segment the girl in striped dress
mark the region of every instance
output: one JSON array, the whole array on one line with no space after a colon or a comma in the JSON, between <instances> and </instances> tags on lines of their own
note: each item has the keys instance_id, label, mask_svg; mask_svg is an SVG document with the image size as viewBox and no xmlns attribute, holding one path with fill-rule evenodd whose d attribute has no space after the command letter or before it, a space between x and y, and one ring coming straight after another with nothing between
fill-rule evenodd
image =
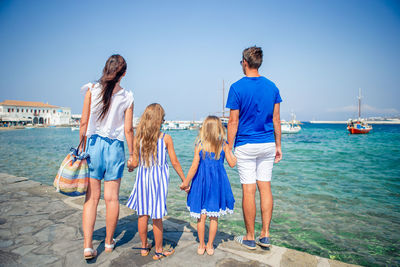
<instances>
[{"instance_id":1,"label":"girl in striped dress","mask_svg":"<svg viewBox=\"0 0 400 267\"><path fill-rule=\"evenodd\" d=\"M136 179L133 189L127 203L128 207L136 211L139 216L138 221L138 231L142 242L141 253L142 256L147 256L151 248L147 240L148 222L150 216L153 222L153 230L155 242L155 256L152 258L156 260L173 254L175 250L163 251L163 226L162 219L167 213L166 201L168 189L169 175L169 167L167 162L166 153L168 152L172 165L177 173L183 181L185 177L180 164L175 153L172 138L167 134L160 132L161 125L164 121L165 114L161 105L155 103L147 106L143 114L137 127L134 143L135 152L132 160L128 162L128 167L132 169L138 167Z\"/></svg>"}]
</instances>

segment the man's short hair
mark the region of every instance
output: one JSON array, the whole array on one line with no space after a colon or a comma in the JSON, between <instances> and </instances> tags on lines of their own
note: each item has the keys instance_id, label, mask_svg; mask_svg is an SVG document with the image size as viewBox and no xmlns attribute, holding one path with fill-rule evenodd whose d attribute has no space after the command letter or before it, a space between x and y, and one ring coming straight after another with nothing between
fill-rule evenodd
<instances>
[{"instance_id":1,"label":"man's short hair","mask_svg":"<svg viewBox=\"0 0 400 267\"><path fill-rule=\"evenodd\" d=\"M261 47L254 46L245 49L242 54L243 58L248 64L249 68L256 69L257 69L261 66L263 59L263 53Z\"/></svg>"}]
</instances>

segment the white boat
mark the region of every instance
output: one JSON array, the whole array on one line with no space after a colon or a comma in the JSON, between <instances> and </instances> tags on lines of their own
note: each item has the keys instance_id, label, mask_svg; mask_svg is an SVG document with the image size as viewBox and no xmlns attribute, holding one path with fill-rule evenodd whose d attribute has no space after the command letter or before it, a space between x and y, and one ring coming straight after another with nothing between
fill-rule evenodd
<instances>
[{"instance_id":1,"label":"white boat","mask_svg":"<svg viewBox=\"0 0 400 267\"><path fill-rule=\"evenodd\" d=\"M190 123L188 122L169 121L168 121L162 125L162 130L188 130L190 127Z\"/></svg>"},{"instance_id":2,"label":"white boat","mask_svg":"<svg viewBox=\"0 0 400 267\"><path fill-rule=\"evenodd\" d=\"M294 125L293 123L289 122L284 122L282 123L281 124L281 133L286 134L294 134L300 132L301 128L299 125Z\"/></svg>"},{"instance_id":3,"label":"white boat","mask_svg":"<svg viewBox=\"0 0 400 267\"><path fill-rule=\"evenodd\" d=\"M71 131L77 131L78 129L78 132L80 128L77 126L75 127L71 127Z\"/></svg>"},{"instance_id":4,"label":"white boat","mask_svg":"<svg viewBox=\"0 0 400 267\"><path fill-rule=\"evenodd\" d=\"M296 120L296 117L294 113L292 113L292 120L288 122L284 121L285 120L281 121L281 133L286 134L293 134L297 133L301 131L300 123L301 122Z\"/></svg>"}]
</instances>

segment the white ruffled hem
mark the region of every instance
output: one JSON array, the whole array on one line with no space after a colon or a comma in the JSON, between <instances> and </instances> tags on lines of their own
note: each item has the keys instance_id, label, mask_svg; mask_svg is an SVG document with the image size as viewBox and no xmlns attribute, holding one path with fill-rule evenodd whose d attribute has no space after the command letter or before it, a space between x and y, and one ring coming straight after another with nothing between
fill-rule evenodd
<instances>
[{"instance_id":1,"label":"white ruffled hem","mask_svg":"<svg viewBox=\"0 0 400 267\"><path fill-rule=\"evenodd\" d=\"M197 213L190 211L190 207L188 205L187 208L189 210L190 214L190 216L199 219L201 215L202 214L206 214L208 218L209 217L219 217L223 215L229 214L233 214L233 210L227 208L224 210L221 209L217 212L210 212L205 209L203 209L202 208L201 213Z\"/></svg>"}]
</instances>

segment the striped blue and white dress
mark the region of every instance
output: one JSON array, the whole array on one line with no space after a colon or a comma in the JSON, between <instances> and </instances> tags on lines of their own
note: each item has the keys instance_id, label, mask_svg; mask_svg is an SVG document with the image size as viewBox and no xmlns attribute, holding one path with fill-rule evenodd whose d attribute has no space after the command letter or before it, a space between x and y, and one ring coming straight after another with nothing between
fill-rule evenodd
<instances>
[{"instance_id":1,"label":"striped blue and white dress","mask_svg":"<svg viewBox=\"0 0 400 267\"><path fill-rule=\"evenodd\" d=\"M153 166L147 167L144 166L139 158L139 166L137 172L136 180L126 206L136 211L138 215L147 215L154 219L162 219L167 213L166 201L168 189L169 177L169 167L166 158L167 149L164 141L165 133L162 136L158 141L157 148L157 162Z\"/></svg>"}]
</instances>

